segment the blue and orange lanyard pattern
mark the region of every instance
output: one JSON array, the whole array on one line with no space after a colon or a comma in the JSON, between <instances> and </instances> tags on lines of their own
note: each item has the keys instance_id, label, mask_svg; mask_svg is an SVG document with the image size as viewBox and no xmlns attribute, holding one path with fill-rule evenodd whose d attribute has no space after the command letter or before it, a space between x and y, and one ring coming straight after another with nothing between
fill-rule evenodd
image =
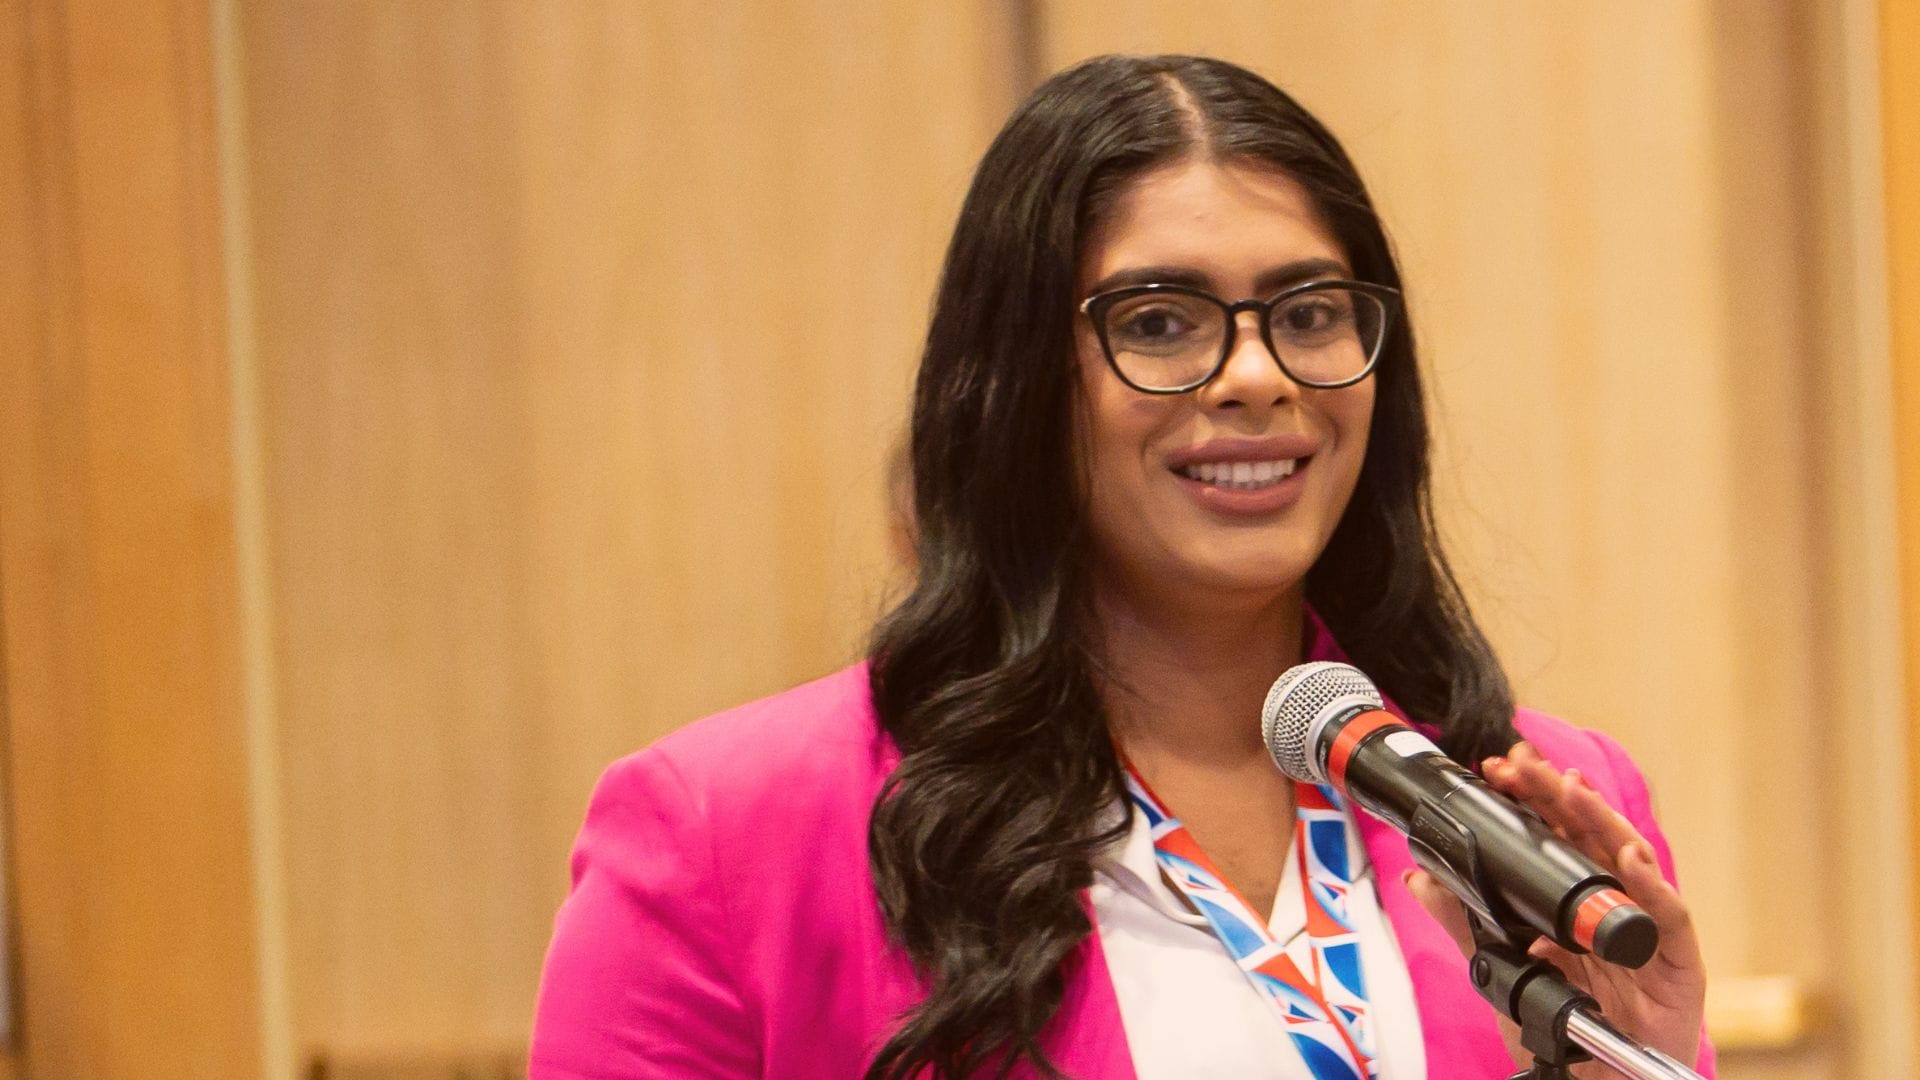
<instances>
[{"instance_id":1,"label":"blue and orange lanyard pattern","mask_svg":"<svg viewBox=\"0 0 1920 1080\"><path fill-rule=\"evenodd\" d=\"M1343 807L1332 788L1296 784L1296 815L1291 852L1297 859L1306 916L1306 947L1290 953L1246 900L1226 881L1185 828L1165 807L1129 763L1125 763L1129 799L1150 825L1157 863L1165 875L1207 920L1221 943L1260 995L1277 1011L1290 1038L1315 1080L1373 1080L1379 1073L1358 941L1350 908L1359 861L1349 846Z\"/></svg>"}]
</instances>

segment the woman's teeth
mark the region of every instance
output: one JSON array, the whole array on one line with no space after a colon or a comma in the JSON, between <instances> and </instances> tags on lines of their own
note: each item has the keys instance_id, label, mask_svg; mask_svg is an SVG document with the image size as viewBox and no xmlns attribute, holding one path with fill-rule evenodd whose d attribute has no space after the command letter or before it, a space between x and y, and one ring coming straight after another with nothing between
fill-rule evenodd
<instances>
[{"instance_id":1,"label":"woman's teeth","mask_svg":"<svg viewBox=\"0 0 1920 1080\"><path fill-rule=\"evenodd\" d=\"M1276 484L1290 475L1296 467L1296 459L1282 459L1273 461L1218 463L1201 463L1185 466L1178 470L1181 474L1201 482L1236 490L1254 490Z\"/></svg>"}]
</instances>

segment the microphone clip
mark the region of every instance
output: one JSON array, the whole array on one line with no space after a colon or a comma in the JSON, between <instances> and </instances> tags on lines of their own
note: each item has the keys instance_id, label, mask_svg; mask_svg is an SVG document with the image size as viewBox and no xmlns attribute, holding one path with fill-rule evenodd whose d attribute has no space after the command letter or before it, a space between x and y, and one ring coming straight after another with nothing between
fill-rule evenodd
<instances>
[{"instance_id":1,"label":"microphone clip","mask_svg":"<svg viewBox=\"0 0 1920 1080\"><path fill-rule=\"evenodd\" d=\"M1576 1012L1598 1008L1593 998L1569 984L1560 969L1527 953L1524 945L1471 910L1467 913L1476 949L1468 964L1471 981L1481 996L1520 1027L1522 1046L1534 1056L1532 1066L1515 1074L1508 1080L1571 1080L1571 1066L1592 1059L1569 1035L1568 1022Z\"/></svg>"},{"instance_id":2,"label":"microphone clip","mask_svg":"<svg viewBox=\"0 0 1920 1080\"><path fill-rule=\"evenodd\" d=\"M1417 810L1409 833L1415 860L1463 900L1476 949L1469 961L1469 976L1477 992L1497 1010L1520 1026L1522 1046L1534 1056L1532 1065L1508 1080L1571 1080L1570 1067L1592 1059L1568 1034L1568 1021L1577 1010L1598 1008L1594 999L1572 986L1557 967L1530 955L1526 949L1541 937L1514 913L1499 905L1499 895L1485 879L1485 867L1475 835L1429 802ZM1455 867L1467 868L1468 881L1457 877Z\"/></svg>"}]
</instances>

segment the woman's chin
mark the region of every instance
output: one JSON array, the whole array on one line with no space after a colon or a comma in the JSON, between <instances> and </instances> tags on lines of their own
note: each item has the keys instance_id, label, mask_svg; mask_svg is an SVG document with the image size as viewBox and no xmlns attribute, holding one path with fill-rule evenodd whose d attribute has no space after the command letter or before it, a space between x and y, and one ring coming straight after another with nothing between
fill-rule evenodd
<instances>
[{"instance_id":1,"label":"woman's chin","mask_svg":"<svg viewBox=\"0 0 1920 1080\"><path fill-rule=\"evenodd\" d=\"M1225 607L1255 609L1283 600L1296 599L1300 596L1308 565L1289 562L1266 562L1251 564L1243 561L1189 563L1160 579L1174 587L1169 590L1185 606L1197 601Z\"/></svg>"},{"instance_id":2,"label":"woman's chin","mask_svg":"<svg viewBox=\"0 0 1920 1080\"><path fill-rule=\"evenodd\" d=\"M1136 596L1133 602L1190 609L1198 605L1251 609L1300 596L1306 574L1322 546L1300 529L1251 531L1223 536L1209 529L1204 535L1171 535L1155 532L1129 537L1135 543L1114 543L1095 559L1108 568L1108 586Z\"/></svg>"},{"instance_id":3,"label":"woman's chin","mask_svg":"<svg viewBox=\"0 0 1920 1080\"><path fill-rule=\"evenodd\" d=\"M1235 598L1255 605L1300 596L1305 576L1303 568L1300 572L1282 571L1266 574L1250 574L1237 570L1231 573L1223 573L1210 580L1211 590L1225 598Z\"/></svg>"},{"instance_id":4,"label":"woman's chin","mask_svg":"<svg viewBox=\"0 0 1920 1080\"><path fill-rule=\"evenodd\" d=\"M1186 558L1180 559L1184 576L1197 584L1232 593L1280 593L1298 591L1322 545L1295 529L1263 530L1260 534L1232 536L1225 542L1198 544Z\"/></svg>"}]
</instances>

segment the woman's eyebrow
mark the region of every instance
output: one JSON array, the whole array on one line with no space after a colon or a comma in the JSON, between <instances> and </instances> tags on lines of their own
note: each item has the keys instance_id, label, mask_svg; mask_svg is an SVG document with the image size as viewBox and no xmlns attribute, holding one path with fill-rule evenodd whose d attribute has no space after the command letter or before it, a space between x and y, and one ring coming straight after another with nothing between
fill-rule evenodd
<instances>
[{"instance_id":1,"label":"woman's eyebrow","mask_svg":"<svg viewBox=\"0 0 1920 1080\"><path fill-rule=\"evenodd\" d=\"M1189 267L1167 266L1141 266L1121 269L1101 279L1090 287L1089 296L1117 289L1150 284L1179 285L1203 289L1212 287L1212 279L1203 272Z\"/></svg>"},{"instance_id":2,"label":"woman's eyebrow","mask_svg":"<svg viewBox=\"0 0 1920 1080\"><path fill-rule=\"evenodd\" d=\"M1262 273L1255 281L1256 293L1261 296L1269 296L1293 285L1312 280L1330 278L1349 278L1352 271L1341 261L1329 258L1313 258L1285 264Z\"/></svg>"},{"instance_id":3,"label":"woman's eyebrow","mask_svg":"<svg viewBox=\"0 0 1920 1080\"><path fill-rule=\"evenodd\" d=\"M1210 290L1215 285L1211 275L1189 266L1156 265L1123 268L1100 279L1089 288L1088 295L1095 295L1116 289L1149 284L1179 285ZM1267 296L1299 283L1322 278L1350 276L1351 272L1343 262L1329 258L1309 258L1288 263L1263 271L1255 281L1256 295Z\"/></svg>"}]
</instances>

